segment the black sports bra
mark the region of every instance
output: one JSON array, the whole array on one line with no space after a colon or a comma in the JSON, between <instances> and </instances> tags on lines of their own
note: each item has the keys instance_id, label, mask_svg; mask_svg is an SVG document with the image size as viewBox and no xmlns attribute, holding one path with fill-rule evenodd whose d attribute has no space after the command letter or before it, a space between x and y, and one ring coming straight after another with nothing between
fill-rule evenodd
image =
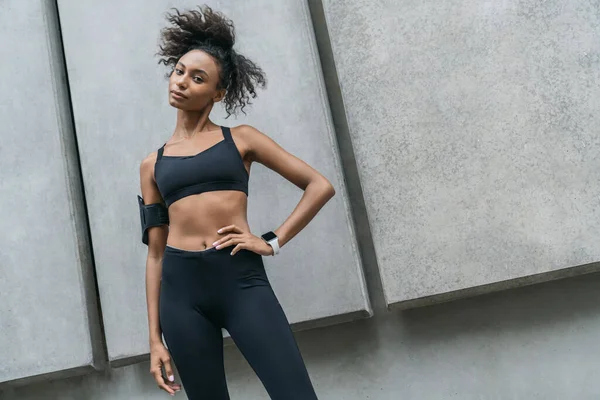
<instances>
[{"instance_id":1,"label":"black sports bra","mask_svg":"<svg viewBox=\"0 0 600 400\"><path fill-rule=\"evenodd\" d=\"M210 191L227 190L239 190L248 195L248 184L249 176L237 147L234 142L229 128L220 126L225 139L193 156L171 156L163 155L165 144L159 149L154 172L157 185L167 207L176 201L187 196Z\"/></svg>"}]
</instances>

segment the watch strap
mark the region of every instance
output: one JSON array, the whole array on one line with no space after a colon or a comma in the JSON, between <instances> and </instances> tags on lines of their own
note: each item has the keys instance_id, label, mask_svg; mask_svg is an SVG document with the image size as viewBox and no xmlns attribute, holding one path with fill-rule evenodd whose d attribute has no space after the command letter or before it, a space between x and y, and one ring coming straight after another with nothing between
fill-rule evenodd
<instances>
[{"instance_id":1,"label":"watch strap","mask_svg":"<svg viewBox=\"0 0 600 400\"><path fill-rule=\"evenodd\" d=\"M274 251L274 255L278 254L279 252L280 247L279 246L278 239L277 237L267 242L272 247Z\"/></svg>"}]
</instances>

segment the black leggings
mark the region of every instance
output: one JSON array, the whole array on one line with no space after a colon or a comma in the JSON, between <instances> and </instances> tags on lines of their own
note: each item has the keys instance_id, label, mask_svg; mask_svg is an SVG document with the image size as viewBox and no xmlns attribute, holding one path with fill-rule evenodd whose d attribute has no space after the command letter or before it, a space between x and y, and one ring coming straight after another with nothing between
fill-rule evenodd
<instances>
[{"instance_id":1,"label":"black leggings","mask_svg":"<svg viewBox=\"0 0 600 400\"><path fill-rule=\"evenodd\" d=\"M297 399L308 400L317 398L302 358L286 317L267 279L261 255L244 249L231 256L232 246L220 249L212 248L200 251L186 251L167 246L164 254L160 292L160 325L172 359L179 373L184 390L190 400L225 400L229 398L224 369L222 327L227 330L239 349L256 373L272 399L290 400Z\"/></svg>"}]
</instances>

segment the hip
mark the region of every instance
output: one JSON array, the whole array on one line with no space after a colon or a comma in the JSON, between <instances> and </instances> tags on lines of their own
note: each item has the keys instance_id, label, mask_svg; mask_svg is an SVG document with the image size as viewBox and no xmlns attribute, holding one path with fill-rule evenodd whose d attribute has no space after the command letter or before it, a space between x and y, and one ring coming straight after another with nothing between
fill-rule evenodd
<instances>
[{"instance_id":1,"label":"hip","mask_svg":"<svg viewBox=\"0 0 600 400\"><path fill-rule=\"evenodd\" d=\"M263 256L250 250L242 249L232 256L230 251L235 247L234 245L218 249L213 247L203 250L184 250L168 245L164 251L161 277L163 282L177 288L203 288L211 290L228 288L232 286L239 287L241 283L246 283L250 280L257 280L264 284L268 283L263 261Z\"/></svg>"}]
</instances>

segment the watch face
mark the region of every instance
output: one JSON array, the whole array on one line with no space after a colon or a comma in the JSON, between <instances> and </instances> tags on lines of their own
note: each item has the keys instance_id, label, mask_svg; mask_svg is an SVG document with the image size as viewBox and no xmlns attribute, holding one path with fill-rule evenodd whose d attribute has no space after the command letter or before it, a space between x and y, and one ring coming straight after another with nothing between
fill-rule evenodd
<instances>
[{"instance_id":1,"label":"watch face","mask_svg":"<svg viewBox=\"0 0 600 400\"><path fill-rule=\"evenodd\" d=\"M269 241L275 239L277 236L271 231L268 232L262 235L262 238L267 241Z\"/></svg>"}]
</instances>

